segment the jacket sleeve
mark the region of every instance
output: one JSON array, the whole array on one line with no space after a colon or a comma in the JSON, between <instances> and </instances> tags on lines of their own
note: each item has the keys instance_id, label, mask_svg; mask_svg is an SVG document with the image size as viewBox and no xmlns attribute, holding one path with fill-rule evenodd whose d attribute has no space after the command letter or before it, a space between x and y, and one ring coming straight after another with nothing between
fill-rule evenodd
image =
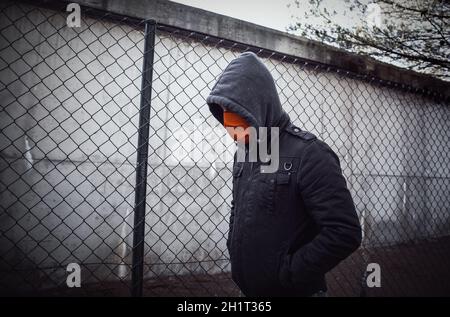
<instances>
[{"instance_id":1,"label":"jacket sleeve","mask_svg":"<svg viewBox=\"0 0 450 317\"><path fill-rule=\"evenodd\" d=\"M339 158L327 144L319 140L315 140L305 149L297 178L297 185L305 205L306 210L318 227L319 233L314 239L288 256L288 265L291 281L295 283L306 283L313 278L325 274L359 247L361 240L361 228L351 195L347 187L340 165Z\"/></svg>"}]
</instances>

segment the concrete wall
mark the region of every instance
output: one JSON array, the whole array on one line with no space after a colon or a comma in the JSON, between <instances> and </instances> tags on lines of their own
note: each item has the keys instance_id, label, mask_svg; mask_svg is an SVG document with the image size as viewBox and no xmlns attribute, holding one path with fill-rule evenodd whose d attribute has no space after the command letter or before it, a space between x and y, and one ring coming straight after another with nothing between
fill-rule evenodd
<instances>
[{"instance_id":1,"label":"concrete wall","mask_svg":"<svg viewBox=\"0 0 450 317\"><path fill-rule=\"evenodd\" d=\"M0 218L2 267L17 266L26 271L29 283L47 285L64 281L64 266L71 262L84 263L85 281L130 278L130 271L138 115L143 43L142 30L121 24L84 17L81 29L65 27L66 15L47 9L3 3L0 17L3 40L0 49L1 106L0 125ZM365 243L369 245L390 244L418 238L450 234L449 106L417 95L349 78L335 72L264 58L275 79L283 106L295 123L326 141L338 154L364 227ZM158 31L156 39L150 138L146 238L146 277L192 273L217 273L230 268L225 243L228 226L233 145L208 112L205 99L220 73L238 53Z\"/></svg>"},{"instance_id":2,"label":"concrete wall","mask_svg":"<svg viewBox=\"0 0 450 317\"><path fill-rule=\"evenodd\" d=\"M2 131L0 135L1 211L0 215L2 267L17 266L22 269L51 268L40 272L34 271L26 278L33 282L49 278L60 283L64 271L52 269L71 262L87 263L84 277L89 281L91 273L101 280L112 276L126 277L130 255L132 214L134 203L134 192L138 112L140 92L143 38L141 31L124 26L87 19L79 31L65 27L65 15L24 5L9 6L2 2L2 24L11 26L1 30L7 41L3 41L0 55L2 60L0 99L2 103L0 122ZM113 264L97 271L103 262Z\"/></svg>"}]
</instances>

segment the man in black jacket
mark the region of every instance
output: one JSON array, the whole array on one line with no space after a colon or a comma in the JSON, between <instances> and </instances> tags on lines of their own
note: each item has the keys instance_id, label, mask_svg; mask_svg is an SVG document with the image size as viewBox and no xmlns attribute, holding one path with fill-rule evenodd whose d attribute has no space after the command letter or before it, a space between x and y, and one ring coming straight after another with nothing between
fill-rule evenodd
<instances>
[{"instance_id":1,"label":"man in black jacket","mask_svg":"<svg viewBox=\"0 0 450 317\"><path fill-rule=\"evenodd\" d=\"M254 129L279 127L279 165L275 173L261 173L262 161L252 162L235 160L233 168L233 195L231 206L230 226L227 243L230 256L233 279L246 296L309 296L326 290L325 274L359 247L361 240L361 229L353 201L343 176L338 157L328 145L311 134L293 125L287 113L282 109L273 78L268 70L255 54L246 52L231 62L223 72L207 98L209 109L216 119L224 125L224 109L236 115ZM246 158L248 158L248 145L246 148Z\"/></svg>"}]
</instances>

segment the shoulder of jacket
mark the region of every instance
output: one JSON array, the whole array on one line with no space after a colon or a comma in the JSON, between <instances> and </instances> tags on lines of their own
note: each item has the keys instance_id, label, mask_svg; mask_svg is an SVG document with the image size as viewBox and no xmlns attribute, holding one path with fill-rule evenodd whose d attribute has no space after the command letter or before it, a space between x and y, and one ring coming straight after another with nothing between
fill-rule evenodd
<instances>
[{"instance_id":1,"label":"shoulder of jacket","mask_svg":"<svg viewBox=\"0 0 450 317\"><path fill-rule=\"evenodd\" d=\"M297 137L305 141L309 141L316 140L317 138L313 133L306 131L302 130L298 127L292 124L289 124L285 129L288 133Z\"/></svg>"}]
</instances>

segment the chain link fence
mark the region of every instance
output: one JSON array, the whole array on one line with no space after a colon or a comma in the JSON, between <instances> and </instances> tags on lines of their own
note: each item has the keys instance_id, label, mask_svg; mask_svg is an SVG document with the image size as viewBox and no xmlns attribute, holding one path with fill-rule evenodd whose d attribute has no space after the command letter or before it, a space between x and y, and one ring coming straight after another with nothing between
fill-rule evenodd
<instances>
[{"instance_id":1,"label":"chain link fence","mask_svg":"<svg viewBox=\"0 0 450 317\"><path fill-rule=\"evenodd\" d=\"M231 170L235 145L209 113L205 99L224 68L243 51L253 51L262 59L274 77L283 107L296 125L315 134L329 144L338 155L358 212L363 230L362 247L327 275L331 295L349 296L406 295L450 295L450 265L450 113L448 102L438 93L416 89L235 42L151 22L119 16L82 7L82 23L80 28L68 28L64 2L41 5L6 1L0 7L0 128L0 288L2 294L53 295L240 296L239 291L231 279L226 241L231 195ZM377 263L381 266L382 288L369 288L366 283L368 263ZM68 263L81 265L81 288L68 288L66 283Z\"/></svg>"}]
</instances>

